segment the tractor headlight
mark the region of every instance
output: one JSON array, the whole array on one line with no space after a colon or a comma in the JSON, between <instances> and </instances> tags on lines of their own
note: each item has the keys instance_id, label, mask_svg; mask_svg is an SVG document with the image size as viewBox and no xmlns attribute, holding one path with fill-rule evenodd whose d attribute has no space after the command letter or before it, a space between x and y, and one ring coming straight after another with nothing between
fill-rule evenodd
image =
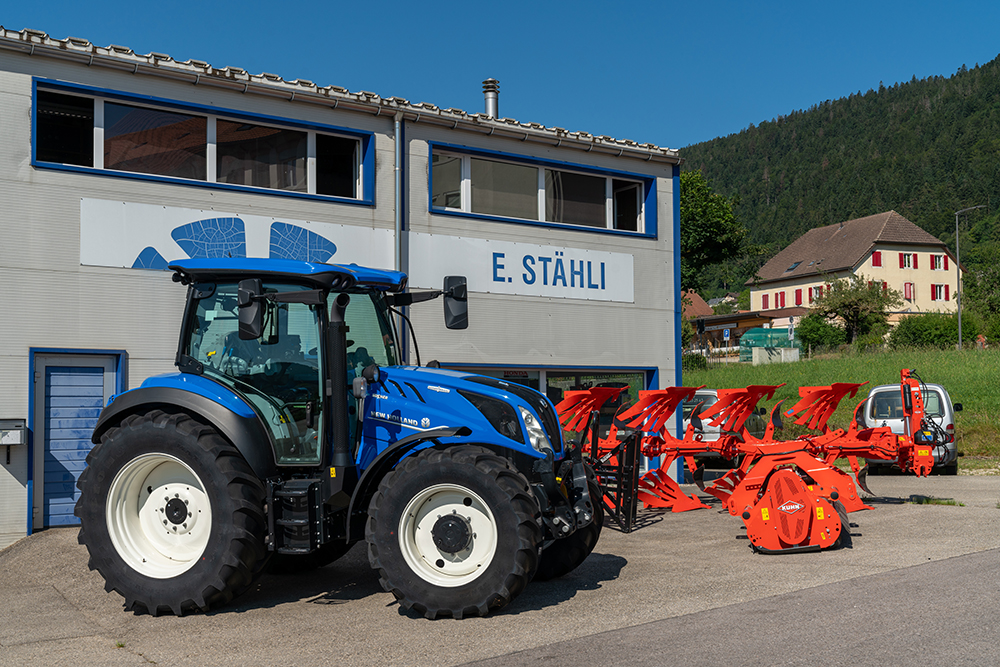
<instances>
[{"instance_id":1,"label":"tractor headlight","mask_svg":"<svg viewBox=\"0 0 1000 667\"><path fill-rule=\"evenodd\" d=\"M542 426L530 411L524 407L518 406L527 430L531 446L540 453L552 452L552 446Z\"/></svg>"}]
</instances>

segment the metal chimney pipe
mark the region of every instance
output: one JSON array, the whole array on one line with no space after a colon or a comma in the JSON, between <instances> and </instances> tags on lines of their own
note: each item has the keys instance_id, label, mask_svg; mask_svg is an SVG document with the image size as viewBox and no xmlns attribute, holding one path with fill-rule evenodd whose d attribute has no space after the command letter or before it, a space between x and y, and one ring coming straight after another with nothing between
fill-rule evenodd
<instances>
[{"instance_id":1,"label":"metal chimney pipe","mask_svg":"<svg viewBox=\"0 0 1000 667\"><path fill-rule=\"evenodd\" d=\"M494 118L499 118L498 105L499 80L490 78L482 82L483 86L483 91L485 99L485 112L487 116Z\"/></svg>"}]
</instances>

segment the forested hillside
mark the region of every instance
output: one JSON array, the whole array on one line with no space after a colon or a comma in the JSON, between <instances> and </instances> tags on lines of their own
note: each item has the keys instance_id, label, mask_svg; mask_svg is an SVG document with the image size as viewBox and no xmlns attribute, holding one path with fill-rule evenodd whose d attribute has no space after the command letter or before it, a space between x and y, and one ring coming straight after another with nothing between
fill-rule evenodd
<instances>
[{"instance_id":1,"label":"forested hillside","mask_svg":"<svg viewBox=\"0 0 1000 667\"><path fill-rule=\"evenodd\" d=\"M961 69L951 77L935 76L827 101L730 135L681 149L686 170L701 170L716 193L736 199L736 215L749 231L749 242L763 246L755 260L708 269L713 278L706 297L739 287L765 261L808 229L893 209L953 246L956 210L979 204L987 205L963 221L962 263L975 265L1000 261L1000 236L997 232L1000 204L1000 57L984 65Z\"/></svg>"}]
</instances>

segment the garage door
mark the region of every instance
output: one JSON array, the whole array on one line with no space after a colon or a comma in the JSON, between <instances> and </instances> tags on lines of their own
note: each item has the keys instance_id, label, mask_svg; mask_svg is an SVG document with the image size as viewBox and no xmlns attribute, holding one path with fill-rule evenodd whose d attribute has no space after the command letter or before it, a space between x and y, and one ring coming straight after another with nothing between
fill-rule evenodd
<instances>
[{"instance_id":1,"label":"garage door","mask_svg":"<svg viewBox=\"0 0 1000 667\"><path fill-rule=\"evenodd\" d=\"M44 381L44 393L36 392L36 403L44 395L43 414L41 419L44 429L43 462L35 470L41 470L43 477L40 481L36 472L36 483L42 481L42 522L45 527L78 524L78 520L72 513L79 494L75 484L85 466L86 457L92 446L90 437L102 407L113 392L115 385L115 358L106 356L73 355L62 358L54 355L36 358L36 377Z\"/></svg>"}]
</instances>

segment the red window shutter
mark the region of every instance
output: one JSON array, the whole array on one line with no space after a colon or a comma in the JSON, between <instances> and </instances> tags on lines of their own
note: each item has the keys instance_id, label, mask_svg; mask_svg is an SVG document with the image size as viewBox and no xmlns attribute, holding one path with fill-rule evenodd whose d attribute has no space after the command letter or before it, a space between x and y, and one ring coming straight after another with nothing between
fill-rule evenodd
<instances>
[{"instance_id":1,"label":"red window shutter","mask_svg":"<svg viewBox=\"0 0 1000 667\"><path fill-rule=\"evenodd\" d=\"M944 265L944 270L949 270L949 261L947 253L946 255L945 253L943 261Z\"/></svg>"},{"instance_id":2,"label":"red window shutter","mask_svg":"<svg viewBox=\"0 0 1000 667\"><path fill-rule=\"evenodd\" d=\"M882 288L883 292L886 292L887 290L887 283L884 281L882 281Z\"/></svg>"},{"instance_id":3,"label":"red window shutter","mask_svg":"<svg viewBox=\"0 0 1000 667\"><path fill-rule=\"evenodd\" d=\"M907 300L912 300L912 289L913 283L904 283L904 298Z\"/></svg>"},{"instance_id":4,"label":"red window shutter","mask_svg":"<svg viewBox=\"0 0 1000 667\"><path fill-rule=\"evenodd\" d=\"M947 283L944 286L944 298L945 302L950 300L950 295L949 293L950 287Z\"/></svg>"},{"instance_id":5,"label":"red window shutter","mask_svg":"<svg viewBox=\"0 0 1000 667\"><path fill-rule=\"evenodd\" d=\"M937 298L937 290L938 286L932 284L931 289L931 300L936 302Z\"/></svg>"},{"instance_id":6,"label":"red window shutter","mask_svg":"<svg viewBox=\"0 0 1000 667\"><path fill-rule=\"evenodd\" d=\"M765 310L769 308L769 297L767 294L763 294L765 295L762 295L762 310Z\"/></svg>"},{"instance_id":7,"label":"red window shutter","mask_svg":"<svg viewBox=\"0 0 1000 667\"><path fill-rule=\"evenodd\" d=\"M872 254L872 267L882 267L882 259L880 251L874 251Z\"/></svg>"},{"instance_id":8,"label":"red window shutter","mask_svg":"<svg viewBox=\"0 0 1000 667\"><path fill-rule=\"evenodd\" d=\"M813 288L809 288L807 289L808 299L808 303L812 303L813 301Z\"/></svg>"},{"instance_id":9,"label":"red window shutter","mask_svg":"<svg viewBox=\"0 0 1000 667\"><path fill-rule=\"evenodd\" d=\"M912 256L912 268L917 270L918 266L918 253L913 253Z\"/></svg>"},{"instance_id":10,"label":"red window shutter","mask_svg":"<svg viewBox=\"0 0 1000 667\"><path fill-rule=\"evenodd\" d=\"M783 309L786 305L785 300L785 294L786 294L783 290L781 293L781 306Z\"/></svg>"},{"instance_id":11,"label":"red window shutter","mask_svg":"<svg viewBox=\"0 0 1000 667\"><path fill-rule=\"evenodd\" d=\"M904 253L899 253L899 268L905 268L905 264Z\"/></svg>"},{"instance_id":12,"label":"red window shutter","mask_svg":"<svg viewBox=\"0 0 1000 667\"><path fill-rule=\"evenodd\" d=\"M796 289L795 292L795 305L797 306L801 306L802 304L802 289Z\"/></svg>"}]
</instances>

